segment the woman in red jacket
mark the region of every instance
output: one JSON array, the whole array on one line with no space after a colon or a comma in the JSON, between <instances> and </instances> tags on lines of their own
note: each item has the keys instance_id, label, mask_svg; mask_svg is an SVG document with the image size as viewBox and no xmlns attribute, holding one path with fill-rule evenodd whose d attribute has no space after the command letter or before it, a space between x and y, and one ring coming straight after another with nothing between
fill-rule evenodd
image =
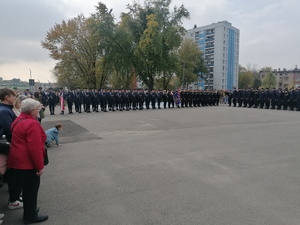
<instances>
[{"instance_id":1,"label":"woman in red jacket","mask_svg":"<svg viewBox=\"0 0 300 225\"><path fill-rule=\"evenodd\" d=\"M24 210L23 217L25 224L37 223L42 222L48 219L48 216L38 216L37 203L37 199L40 182L40 177L43 173L45 152L44 145L46 139L46 135L42 127L36 119L42 106L38 101L28 98L21 102L21 114L13 123L11 127L12 133L12 139L8 159L8 166L10 170L14 170L15 178L17 181L16 185L21 185L23 189L23 206Z\"/></svg>"}]
</instances>

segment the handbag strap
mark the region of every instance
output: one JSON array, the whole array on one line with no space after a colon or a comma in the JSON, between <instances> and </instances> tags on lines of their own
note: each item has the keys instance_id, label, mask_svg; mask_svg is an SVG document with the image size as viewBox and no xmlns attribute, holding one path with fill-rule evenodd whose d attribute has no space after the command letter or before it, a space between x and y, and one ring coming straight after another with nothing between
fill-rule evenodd
<instances>
[{"instance_id":1,"label":"handbag strap","mask_svg":"<svg viewBox=\"0 0 300 225\"><path fill-rule=\"evenodd\" d=\"M13 130L18 123L28 118L24 118L19 120L14 124L15 125L11 127L11 132L12 134Z\"/></svg>"}]
</instances>

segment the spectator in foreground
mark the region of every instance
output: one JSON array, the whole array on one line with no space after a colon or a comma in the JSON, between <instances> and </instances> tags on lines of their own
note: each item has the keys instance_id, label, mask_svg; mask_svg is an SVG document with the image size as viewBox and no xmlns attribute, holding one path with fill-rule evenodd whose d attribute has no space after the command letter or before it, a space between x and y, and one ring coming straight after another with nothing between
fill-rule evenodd
<instances>
[{"instance_id":1,"label":"spectator in foreground","mask_svg":"<svg viewBox=\"0 0 300 225\"><path fill-rule=\"evenodd\" d=\"M44 145L46 139L46 135L42 127L36 119L41 109L41 104L33 99L29 98L22 101L21 108L21 114L13 123L11 127L12 137L11 145L8 157L8 168L16 182L15 184L22 188L23 194L23 204L24 208L23 219L25 224L37 223L42 222L48 219L48 216L39 216L37 208L37 200L40 183L40 178L43 173L45 152ZM12 192L10 196L16 195L15 198L19 197L17 194Z\"/></svg>"}]
</instances>

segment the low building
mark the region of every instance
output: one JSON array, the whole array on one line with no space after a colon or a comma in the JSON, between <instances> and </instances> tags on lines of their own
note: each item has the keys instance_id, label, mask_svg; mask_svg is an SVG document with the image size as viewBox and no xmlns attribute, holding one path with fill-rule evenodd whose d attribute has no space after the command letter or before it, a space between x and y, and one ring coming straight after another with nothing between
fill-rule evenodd
<instances>
[{"instance_id":1,"label":"low building","mask_svg":"<svg viewBox=\"0 0 300 225\"><path fill-rule=\"evenodd\" d=\"M300 85L300 69L296 68L298 67L296 65L295 69L287 70L284 68L281 70L280 68L272 70L272 74L275 76L276 80L275 88L277 89L281 88L282 89L288 89L293 88L291 87L298 88ZM260 78L261 82L269 72L267 71L261 71L259 72Z\"/></svg>"}]
</instances>

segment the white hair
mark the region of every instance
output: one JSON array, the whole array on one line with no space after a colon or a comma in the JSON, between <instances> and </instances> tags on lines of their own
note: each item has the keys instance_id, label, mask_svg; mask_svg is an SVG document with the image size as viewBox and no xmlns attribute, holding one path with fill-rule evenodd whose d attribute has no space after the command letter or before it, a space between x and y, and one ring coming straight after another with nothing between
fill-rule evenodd
<instances>
[{"instance_id":1,"label":"white hair","mask_svg":"<svg viewBox=\"0 0 300 225\"><path fill-rule=\"evenodd\" d=\"M33 110L38 109L41 105L41 103L31 98L28 98L24 100L21 103L21 112L25 113L26 114L30 114L30 111Z\"/></svg>"}]
</instances>

